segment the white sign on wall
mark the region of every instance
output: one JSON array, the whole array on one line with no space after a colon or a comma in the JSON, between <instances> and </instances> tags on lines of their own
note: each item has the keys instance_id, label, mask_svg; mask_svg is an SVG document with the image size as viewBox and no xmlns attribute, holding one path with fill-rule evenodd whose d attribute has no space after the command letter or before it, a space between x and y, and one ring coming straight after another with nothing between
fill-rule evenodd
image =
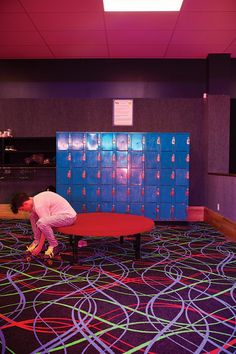
<instances>
[{"instance_id":1,"label":"white sign on wall","mask_svg":"<svg viewBox=\"0 0 236 354\"><path fill-rule=\"evenodd\" d=\"M113 125L118 126L132 126L133 124L133 100L131 99L114 99L113 102Z\"/></svg>"}]
</instances>

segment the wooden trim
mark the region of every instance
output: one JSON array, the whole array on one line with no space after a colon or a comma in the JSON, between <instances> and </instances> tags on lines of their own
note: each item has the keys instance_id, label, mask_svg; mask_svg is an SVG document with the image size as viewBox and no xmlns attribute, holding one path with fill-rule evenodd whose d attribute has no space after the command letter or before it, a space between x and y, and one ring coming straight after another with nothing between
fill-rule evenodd
<instances>
[{"instance_id":1,"label":"wooden trim","mask_svg":"<svg viewBox=\"0 0 236 354\"><path fill-rule=\"evenodd\" d=\"M0 218L5 219L28 219L28 213L20 212L17 214L13 214L10 208L10 205L8 204L0 204ZM204 207L202 206L192 206L188 208L187 222L188 221L204 221Z\"/></svg>"},{"instance_id":2,"label":"wooden trim","mask_svg":"<svg viewBox=\"0 0 236 354\"><path fill-rule=\"evenodd\" d=\"M187 221L193 221L191 222L198 221L204 221L204 206L189 206L188 209L187 217Z\"/></svg>"},{"instance_id":3,"label":"wooden trim","mask_svg":"<svg viewBox=\"0 0 236 354\"><path fill-rule=\"evenodd\" d=\"M236 223L230 219L226 218L218 213L209 209L205 207L204 210L204 221L208 223L214 227L222 233L232 241L236 241Z\"/></svg>"},{"instance_id":4,"label":"wooden trim","mask_svg":"<svg viewBox=\"0 0 236 354\"><path fill-rule=\"evenodd\" d=\"M0 204L0 218L3 219L29 219L29 217L28 213L24 212L20 212L16 214L12 213L11 209L9 204Z\"/></svg>"},{"instance_id":5,"label":"wooden trim","mask_svg":"<svg viewBox=\"0 0 236 354\"><path fill-rule=\"evenodd\" d=\"M203 206L190 206L188 209L187 221L193 222L196 221L204 221L208 223L224 234L226 236L230 238L230 240L236 241L236 222L233 221L224 217L218 213L214 211ZM13 214L10 208L10 204L0 204L0 219L29 219L28 213L24 212L20 212L17 214Z\"/></svg>"}]
</instances>

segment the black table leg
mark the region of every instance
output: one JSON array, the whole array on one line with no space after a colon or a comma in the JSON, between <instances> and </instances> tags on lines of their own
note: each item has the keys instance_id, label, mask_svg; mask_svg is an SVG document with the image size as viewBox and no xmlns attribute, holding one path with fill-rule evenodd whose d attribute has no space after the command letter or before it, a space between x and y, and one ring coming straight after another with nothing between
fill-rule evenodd
<instances>
[{"instance_id":1,"label":"black table leg","mask_svg":"<svg viewBox=\"0 0 236 354\"><path fill-rule=\"evenodd\" d=\"M74 235L70 235L70 244L72 248L72 264L78 263L78 237Z\"/></svg>"},{"instance_id":2,"label":"black table leg","mask_svg":"<svg viewBox=\"0 0 236 354\"><path fill-rule=\"evenodd\" d=\"M140 259L141 257L141 234L138 234L134 235L134 245L135 255L135 259Z\"/></svg>"}]
</instances>

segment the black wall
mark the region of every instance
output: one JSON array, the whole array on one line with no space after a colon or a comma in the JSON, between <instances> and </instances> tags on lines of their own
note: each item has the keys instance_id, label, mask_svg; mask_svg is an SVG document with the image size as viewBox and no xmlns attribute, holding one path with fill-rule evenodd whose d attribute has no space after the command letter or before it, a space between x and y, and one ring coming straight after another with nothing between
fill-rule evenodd
<instances>
[{"instance_id":1,"label":"black wall","mask_svg":"<svg viewBox=\"0 0 236 354\"><path fill-rule=\"evenodd\" d=\"M205 60L174 60L147 59L77 60L0 60L0 130L11 128L15 136L52 136L57 131L180 131L191 132L190 196L190 205L204 205L204 174L207 168L207 158L213 164L215 156L225 158L225 153L217 152L219 138L216 132L218 125L214 124L215 110L217 106L218 97L209 106L203 98L203 93L210 89L212 94L224 95L224 90L228 90L225 94L236 95L236 61L225 55L218 56L214 55ZM134 123L132 127L113 127L112 122L112 98L134 98ZM228 112L227 103L224 99L219 119L224 120ZM206 122L210 115L210 124ZM222 89L222 81L226 87Z\"/></svg>"}]
</instances>

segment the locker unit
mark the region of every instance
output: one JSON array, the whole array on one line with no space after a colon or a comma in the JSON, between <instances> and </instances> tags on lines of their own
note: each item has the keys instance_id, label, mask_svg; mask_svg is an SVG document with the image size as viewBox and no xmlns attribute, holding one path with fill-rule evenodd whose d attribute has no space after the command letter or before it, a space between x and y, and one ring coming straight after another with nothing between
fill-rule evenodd
<instances>
[{"instance_id":1,"label":"locker unit","mask_svg":"<svg viewBox=\"0 0 236 354\"><path fill-rule=\"evenodd\" d=\"M141 133L125 132L58 132L56 136L57 146L56 165L57 163L56 176L57 192L66 198L78 213L99 211L104 212L129 213L147 216L154 220L186 220L189 195L189 171L190 137L188 133L156 133L145 132Z\"/></svg>"}]
</instances>

